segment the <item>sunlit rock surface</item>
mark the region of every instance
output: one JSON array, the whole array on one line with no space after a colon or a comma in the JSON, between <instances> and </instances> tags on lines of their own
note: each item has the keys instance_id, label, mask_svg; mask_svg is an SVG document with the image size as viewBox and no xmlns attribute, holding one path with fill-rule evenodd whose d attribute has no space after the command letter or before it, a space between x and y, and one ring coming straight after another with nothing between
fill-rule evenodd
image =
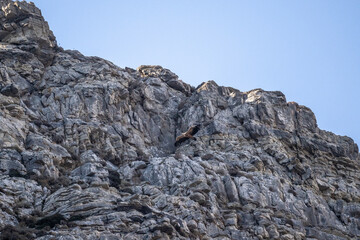
<instances>
[{"instance_id":1,"label":"sunlit rock surface","mask_svg":"<svg viewBox=\"0 0 360 240\"><path fill-rule=\"evenodd\" d=\"M260 89L244 92L209 81L195 88L178 79L177 75L159 66L140 66L137 70L119 67L101 58L84 56L76 51L64 50L57 46L55 38L38 9L31 3L0 0L0 226L2 239L125 239L282 239L286 240L315 239L360 239L360 163L358 146L349 138L318 129L315 117L311 110L294 102L287 102L282 92L270 92ZM194 124L200 125L200 130L195 136L197 140L188 140L175 149L175 138Z\"/></svg>"}]
</instances>

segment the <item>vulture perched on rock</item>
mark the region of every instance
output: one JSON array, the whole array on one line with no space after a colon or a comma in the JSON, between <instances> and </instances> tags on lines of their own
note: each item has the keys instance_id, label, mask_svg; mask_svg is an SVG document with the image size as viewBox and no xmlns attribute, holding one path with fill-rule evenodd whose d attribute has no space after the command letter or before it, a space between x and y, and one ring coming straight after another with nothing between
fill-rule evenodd
<instances>
[{"instance_id":1,"label":"vulture perched on rock","mask_svg":"<svg viewBox=\"0 0 360 240\"><path fill-rule=\"evenodd\" d=\"M175 145L176 147L180 145L180 144L188 139L191 139L196 140L196 138L192 135L194 135L200 130L200 126L199 125L195 125L195 126L190 127L187 131L183 133L179 136L176 138Z\"/></svg>"}]
</instances>

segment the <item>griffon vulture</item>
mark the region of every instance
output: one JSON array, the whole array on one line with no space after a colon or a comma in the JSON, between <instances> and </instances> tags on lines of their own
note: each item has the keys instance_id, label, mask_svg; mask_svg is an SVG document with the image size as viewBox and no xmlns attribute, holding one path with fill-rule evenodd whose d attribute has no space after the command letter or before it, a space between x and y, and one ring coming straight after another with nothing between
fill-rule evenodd
<instances>
[{"instance_id":1,"label":"griffon vulture","mask_svg":"<svg viewBox=\"0 0 360 240\"><path fill-rule=\"evenodd\" d=\"M196 138L192 135L194 135L200 130L200 126L199 125L195 125L195 126L190 127L187 131L183 133L179 136L176 139L175 145L176 147L180 145L180 144L188 139L191 139L196 140Z\"/></svg>"}]
</instances>

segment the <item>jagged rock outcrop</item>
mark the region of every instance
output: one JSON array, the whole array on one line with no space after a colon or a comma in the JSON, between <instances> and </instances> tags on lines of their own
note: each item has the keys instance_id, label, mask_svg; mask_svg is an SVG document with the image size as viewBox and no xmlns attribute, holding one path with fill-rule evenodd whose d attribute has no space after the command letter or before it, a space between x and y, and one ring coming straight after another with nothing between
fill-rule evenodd
<instances>
[{"instance_id":1,"label":"jagged rock outcrop","mask_svg":"<svg viewBox=\"0 0 360 240\"><path fill-rule=\"evenodd\" d=\"M159 66L141 66L136 70L128 68L123 69L101 58L84 56L80 53L59 48L53 35L38 9L31 3L0 0L0 205L1 238L32 239L282 239L360 239L360 162L358 146L349 138L318 129L314 114L306 107L287 101L282 92L270 92L259 89L244 92L228 87L221 87L211 80L195 88L179 80L176 74ZM175 138L193 125L200 125L200 130L196 135L197 141L189 140L174 148Z\"/></svg>"}]
</instances>

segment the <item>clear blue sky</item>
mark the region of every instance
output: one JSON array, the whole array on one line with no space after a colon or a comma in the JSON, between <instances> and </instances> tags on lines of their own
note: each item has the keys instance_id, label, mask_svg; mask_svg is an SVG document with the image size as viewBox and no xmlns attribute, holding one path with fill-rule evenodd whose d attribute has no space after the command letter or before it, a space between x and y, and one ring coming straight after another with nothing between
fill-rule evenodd
<instances>
[{"instance_id":1,"label":"clear blue sky","mask_svg":"<svg viewBox=\"0 0 360 240\"><path fill-rule=\"evenodd\" d=\"M300 1L276 0L269 1L249 0L245 1L237 0L183 0L179 1L159 0L130 0L126 1L116 0L34 0L35 4L39 7L54 33L60 46L66 49L76 49L86 55L97 56L107 59L122 67L128 66L134 68L144 64L152 64L161 65L175 72L182 80L195 86L206 80L215 80L219 85L232 86L244 92L258 87L267 90L281 90L286 96L288 101L295 101L312 109L316 115L319 127L337 134L351 136L359 145L360 141L360 109L359 105L360 77L360 0L304 0Z\"/></svg>"}]
</instances>

